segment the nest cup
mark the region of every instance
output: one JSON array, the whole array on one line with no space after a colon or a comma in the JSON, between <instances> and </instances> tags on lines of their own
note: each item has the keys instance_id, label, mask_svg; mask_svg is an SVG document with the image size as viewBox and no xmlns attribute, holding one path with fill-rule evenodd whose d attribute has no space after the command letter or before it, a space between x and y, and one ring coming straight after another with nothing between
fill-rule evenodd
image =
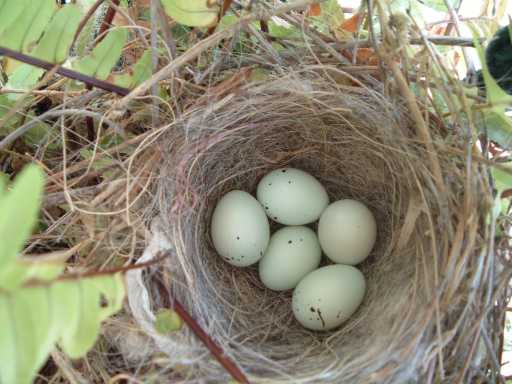
<instances>
[{"instance_id":1,"label":"nest cup","mask_svg":"<svg viewBox=\"0 0 512 384\"><path fill-rule=\"evenodd\" d=\"M486 234L482 218L490 206L490 195L482 168L467 167L464 142L453 139L452 147L461 151L451 152L436 144L436 138L445 138L448 133L435 124L430 127L435 154L429 153L402 99L383 92L382 84L357 81L335 67L317 66L292 70L284 76L245 86L236 93L193 108L172 124L161 136L163 159L155 202L162 228L173 252L168 267L171 278L170 289L211 336L239 366L251 382L321 383L383 383L426 382L436 376L450 383L464 370L475 376L477 354L471 346L474 340L464 331L482 320L478 313L469 309L469 303L491 308L484 286L490 277L485 272L490 258L485 250ZM239 189L254 193L259 179L268 172L283 166L295 167L311 173L326 187L331 201L348 198L359 200L371 209L377 220L378 238L370 257L359 266L367 279L367 292L363 303L356 313L339 328L328 332L312 332L300 326L292 315L291 292L274 292L264 287L258 278L257 267L236 268L223 261L214 250L209 233L212 212L219 199L230 190ZM167 339L165 346L160 345L174 363L189 365L188 382L226 382L230 377L196 338L185 329ZM431 166L434 156L443 173L440 180Z\"/></svg>"}]
</instances>

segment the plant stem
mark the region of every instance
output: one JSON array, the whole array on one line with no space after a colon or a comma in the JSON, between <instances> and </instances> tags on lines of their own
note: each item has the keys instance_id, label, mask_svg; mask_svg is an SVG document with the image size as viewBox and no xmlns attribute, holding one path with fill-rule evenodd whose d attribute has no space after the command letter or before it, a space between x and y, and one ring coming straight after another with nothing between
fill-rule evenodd
<instances>
[{"instance_id":1,"label":"plant stem","mask_svg":"<svg viewBox=\"0 0 512 384\"><path fill-rule=\"evenodd\" d=\"M241 384L250 384L247 378L244 374L232 360L227 356L225 354L221 347L217 345L214 341L201 327L197 322L187 311L181 303L175 298L173 298L169 291L160 280L155 279L159 290L162 297L167 299L168 303L182 319L196 336L199 338L217 360L236 381Z\"/></svg>"},{"instance_id":2,"label":"plant stem","mask_svg":"<svg viewBox=\"0 0 512 384\"><path fill-rule=\"evenodd\" d=\"M49 71L55 68L57 73L70 79L76 80L95 87L124 96L128 95L131 91L129 89L89 76L83 74L43 60L0 46L0 56L5 56Z\"/></svg>"}]
</instances>

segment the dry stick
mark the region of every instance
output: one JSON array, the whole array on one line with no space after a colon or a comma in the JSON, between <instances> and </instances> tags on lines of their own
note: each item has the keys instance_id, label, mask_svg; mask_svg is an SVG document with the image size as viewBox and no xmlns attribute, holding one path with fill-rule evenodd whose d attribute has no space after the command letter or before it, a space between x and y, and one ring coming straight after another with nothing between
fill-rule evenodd
<instances>
[{"instance_id":1,"label":"dry stick","mask_svg":"<svg viewBox=\"0 0 512 384\"><path fill-rule=\"evenodd\" d=\"M176 44L173 38L170 25L161 3L161 0L157 0L158 13L159 21L162 34L165 42L171 54L171 59L175 59L177 56L177 49Z\"/></svg>"},{"instance_id":2,"label":"dry stick","mask_svg":"<svg viewBox=\"0 0 512 384\"><path fill-rule=\"evenodd\" d=\"M190 316L181 303L173 297L164 285L159 279L155 279L161 296L169 301L169 306L174 308L175 311L183 320L192 331L203 343L222 366L238 383L245 384L250 384L247 378L244 374L238 367L229 357L225 355L221 347L217 345L211 337L206 333L192 316Z\"/></svg>"},{"instance_id":3,"label":"dry stick","mask_svg":"<svg viewBox=\"0 0 512 384\"><path fill-rule=\"evenodd\" d=\"M449 46L474 47L474 40L470 38L456 37L443 36L431 35L427 35L423 37L429 42L436 45ZM350 42L348 43L334 43L333 46L342 49L349 49L354 47L357 42ZM410 44L415 45L425 45L425 40L422 38L411 38L409 41ZM361 47L373 47L371 39L359 41L358 46ZM481 42L485 41L485 39L481 38L480 41Z\"/></svg>"},{"instance_id":4,"label":"dry stick","mask_svg":"<svg viewBox=\"0 0 512 384\"><path fill-rule=\"evenodd\" d=\"M437 157L435 153L433 144L429 129L423 117L414 95L410 89L406 80L397 63L390 57L382 52L381 48L377 45L377 52L391 70L397 85L408 106L416 126L418 135L425 146L426 147L433 174L441 196L446 196L445 191L446 189L443 180L441 168ZM388 25L386 17L380 1L376 2L381 25L384 26ZM442 342L441 347L438 351L438 357L441 373L441 377L444 378L444 367L442 353ZM438 307L436 306L437 333L440 341L443 341L442 337ZM388 32L383 28L383 34Z\"/></svg>"},{"instance_id":5,"label":"dry stick","mask_svg":"<svg viewBox=\"0 0 512 384\"><path fill-rule=\"evenodd\" d=\"M218 21L222 20L221 19L229 8L230 8L233 1L234 0L223 0L219 13L218 17ZM218 23L217 24L213 26L208 29L207 34L210 35L214 33Z\"/></svg>"},{"instance_id":6,"label":"dry stick","mask_svg":"<svg viewBox=\"0 0 512 384\"><path fill-rule=\"evenodd\" d=\"M199 56L204 51L215 46L222 40L231 36L242 25L257 20L264 19L268 19L272 16L278 16L296 9L303 9L311 4L326 1L324 0L303 0L285 5L280 7L270 14L257 16L253 15L249 15L241 18L238 23L234 24L222 31L217 32L197 43L180 56L161 69L150 78L130 92L130 94L121 99L113 106L113 110L124 113L130 102L136 98L144 95L150 90L152 86L169 77L179 68L183 65Z\"/></svg>"},{"instance_id":7,"label":"dry stick","mask_svg":"<svg viewBox=\"0 0 512 384\"><path fill-rule=\"evenodd\" d=\"M459 19L457 13L452 6L448 0L444 0L445 5L449 11L450 17L453 22L453 24L449 24L454 26L456 31L459 36L461 35L461 31ZM467 48L462 48L462 51L464 59L466 63L467 68L473 73L475 69L473 64L467 51Z\"/></svg>"},{"instance_id":8,"label":"dry stick","mask_svg":"<svg viewBox=\"0 0 512 384\"><path fill-rule=\"evenodd\" d=\"M107 30L109 29L114 17L116 13L116 9L112 6L109 7L100 27L99 32L99 38L96 40L94 45L96 45L104 39L106 35ZM94 122L92 117L86 117L86 124L88 135L89 141L94 142L96 137L96 133L94 127ZM120 0L112 0L112 4L116 6L119 5ZM86 89L91 90L93 86L87 85Z\"/></svg>"},{"instance_id":9,"label":"dry stick","mask_svg":"<svg viewBox=\"0 0 512 384\"><path fill-rule=\"evenodd\" d=\"M71 46L73 46L76 42L80 34L90 19L99 7L104 1L105 0L97 0L89 9L87 13L81 21L74 36Z\"/></svg>"},{"instance_id":10,"label":"dry stick","mask_svg":"<svg viewBox=\"0 0 512 384\"><path fill-rule=\"evenodd\" d=\"M168 257L167 253L163 253L155 258L146 262L134 264L128 266L108 269L103 270L99 271L91 271L80 273L72 273L66 274L55 279L49 282L45 281L35 280L28 280L24 285L25 287L42 286L46 286L56 281L63 281L74 280L93 277L106 276L111 276L115 274L122 273L132 270L140 269L157 264L164 260Z\"/></svg>"},{"instance_id":11,"label":"dry stick","mask_svg":"<svg viewBox=\"0 0 512 384\"><path fill-rule=\"evenodd\" d=\"M48 119L65 116L66 115L81 115L93 117L97 117L98 119L102 119L102 115L98 113L86 110L76 109L65 109L61 110L51 110L41 115L27 123L18 128L5 137L4 139L0 141L0 150L4 148L18 138L23 135L32 128L46 119ZM103 122L113 127L116 132L120 132L121 128L114 122L107 118L103 118Z\"/></svg>"},{"instance_id":12,"label":"dry stick","mask_svg":"<svg viewBox=\"0 0 512 384\"><path fill-rule=\"evenodd\" d=\"M151 38L150 36L151 46L151 60L152 68L151 73L153 74L157 71L158 67L159 54L158 51L158 15L159 11L158 4L160 0L150 0ZM159 122L160 120L159 116L158 93L158 84L155 84L151 87L152 103L151 120L153 128L159 126Z\"/></svg>"}]
</instances>

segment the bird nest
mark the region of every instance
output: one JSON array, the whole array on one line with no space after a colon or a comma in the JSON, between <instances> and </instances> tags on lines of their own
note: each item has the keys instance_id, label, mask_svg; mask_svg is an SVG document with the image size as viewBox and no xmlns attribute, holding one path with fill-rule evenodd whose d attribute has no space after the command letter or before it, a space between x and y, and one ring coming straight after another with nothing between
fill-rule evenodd
<instances>
[{"instance_id":1,"label":"bird nest","mask_svg":"<svg viewBox=\"0 0 512 384\"><path fill-rule=\"evenodd\" d=\"M501 316L495 308L496 296L501 288L495 278L499 265L493 254L492 224L487 220L493 201L486 166L473 160L468 136L453 134L427 107L416 104L423 126L411 110L411 101L383 89L381 82L361 81L330 65L303 66L258 83L248 84L232 94L189 109L163 131L158 141L162 153L157 190L151 212L158 212L153 227L153 240L142 261L158 256L160 250L171 250L168 263L158 271L169 277L167 289L245 374L250 382L295 383L357 383L460 382L496 371L496 350ZM367 292L361 307L344 325L329 332L312 332L300 326L291 311L291 292L275 292L265 288L258 279L257 267L235 268L216 255L210 236L210 220L217 201L229 190L240 189L254 193L259 179L269 171L284 166L297 167L315 176L326 187L331 201L350 198L364 202L374 213L378 227L378 240L369 258L359 266L367 281ZM166 336L150 330L158 349L167 355L174 368L168 375L190 382L226 382L230 376L186 326L182 330ZM140 276L138 289L129 289L130 306L137 320L147 330L162 300L161 282L157 284L153 274Z\"/></svg>"}]
</instances>

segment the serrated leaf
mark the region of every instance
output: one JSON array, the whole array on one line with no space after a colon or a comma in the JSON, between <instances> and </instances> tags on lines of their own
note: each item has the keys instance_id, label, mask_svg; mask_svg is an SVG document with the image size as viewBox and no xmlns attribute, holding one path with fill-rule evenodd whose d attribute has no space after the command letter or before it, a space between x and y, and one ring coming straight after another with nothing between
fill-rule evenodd
<instances>
[{"instance_id":1,"label":"serrated leaf","mask_svg":"<svg viewBox=\"0 0 512 384\"><path fill-rule=\"evenodd\" d=\"M0 36L0 45L16 51L29 52L34 48L36 43L50 20L57 9L56 4L54 0L40 0L36 1L24 1L23 10L3 32ZM0 20L12 17L8 15L0 15Z\"/></svg>"},{"instance_id":2,"label":"serrated leaf","mask_svg":"<svg viewBox=\"0 0 512 384\"><path fill-rule=\"evenodd\" d=\"M19 174L14 182L12 189L0 199L0 233L2 236L2 240L0 248L0 271L11 263L15 261L24 244L25 241L29 236L37 220L44 183L44 179L42 171L36 165L29 165Z\"/></svg>"},{"instance_id":3,"label":"serrated leaf","mask_svg":"<svg viewBox=\"0 0 512 384\"><path fill-rule=\"evenodd\" d=\"M165 12L173 19L177 22L184 25L194 27L209 27L215 25L217 22L220 9L218 5L212 4L210 6L208 0L162 0L162 2Z\"/></svg>"},{"instance_id":4,"label":"serrated leaf","mask_svg":"<svg viewBox=\"0 0 512 384\"><path fill-rule=\"evenodd\" d=\"M124 287L121 275L117 275L86 278L81 280L57 281L47 286L24 287L14 293L0 293L0 383L29 384L58 341L72 358L82 357L96 341L100 324L102 320L121 309Z\"/></svg>"},{"instance_id":5,"label":"serrated leaf","mask_svg":"<svg viewBox=\"0 0 512 384\"><path fill-rule=\"evenodd\" d=\"M103 80L107 79L111 71L119 59L128 35L128 31L125 29L117 29L108 33L104 39L96 46L90 54L80 59L73 63L73 68L78 71L86 75L94 77Z\"/></svg>"},{"instance_id":6,"label":"serrated leaf","mask_svg":"<svg viewBox=\"0 0 512 384\"><path fill-rule=\"evenodd\" d=\"M54 63L60 63L66 60L76 31L81 20L82 15L80 8L76 5L71 4L60 9L55 15L45 30L44 34L34 51L32 56Z\"/></svg>"},{"instance_id":7,"label":"serrated leaf","mask_svg":"<svg viewBox=\"0 0 512 384\"><path fill-rule=\"evenodd\" d=\"M173 310L167 309L162 309L156 314L155 327L156 331L161 334L168 334L176 331L181 329L183 325L183 321L179 315Z\"/></svg>"}]
</instances>

